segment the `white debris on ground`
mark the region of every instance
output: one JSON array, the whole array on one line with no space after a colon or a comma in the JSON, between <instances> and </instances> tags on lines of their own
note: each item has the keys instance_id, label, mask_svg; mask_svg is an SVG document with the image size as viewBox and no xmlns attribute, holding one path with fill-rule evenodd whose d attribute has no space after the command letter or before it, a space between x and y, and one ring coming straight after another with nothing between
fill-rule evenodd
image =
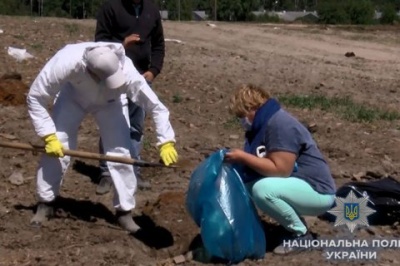
<instances>
[{"instance_id":1,"label":"white debris on ground","mask_svg":"<svg viewBox=\"0 0 400 266\"><path fill-rule=\"evenodd\" d=\"M173 42L183 44L184 42L180 40L176 39L170 39L166 38L165 41L169 42Z\"/></svg>"},{"instance_id":2,"label":"white debris on ground","mask_svg":"<svg viewBox=\"0 0 400 266\"><path fill-rule=\"evenodd\" d=\"M0 34L4 33L4 32L1 28L0 30Z\"/></svg>"},{"instance_id":3,"label":"white debris on ground","mask_svg":"<svg viewBox=\"0 0 400 266\"><path fill-rule=\"evenodd\" d=\"M23 184L24 182L24 178L21 172L13 172L9 177L9 182L14 185L17 185L18 186Z\"/></svg>"},{"instance_id":4,"label":"white debris on ground","mask_svg":"<svg viewBox=\"0 0 400 266\"><path fill-rule=\"evenodd\" d=\"M211 23L207 23L207 26L209 26L213 28L216 27L216 24Z\"/></svg>"},{"instance_id":5,"label":"white debris on ground","mask_svg":"<svg viewBox=\"0 0 400 266\"><path fill-rule=\"evenodd\" d=\"M12 47L8 47L8 54L14 58L18 61L24 61L22 60L33 58L34 56L29 53L28 53L26 49L21 49Z\"/></svg>"}]
</instances>

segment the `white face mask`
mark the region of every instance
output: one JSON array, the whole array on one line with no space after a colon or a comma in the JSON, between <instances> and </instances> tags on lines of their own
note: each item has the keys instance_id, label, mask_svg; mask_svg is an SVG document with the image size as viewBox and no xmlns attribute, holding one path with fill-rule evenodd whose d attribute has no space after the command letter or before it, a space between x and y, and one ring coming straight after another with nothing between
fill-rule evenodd
<instances>
[{"instance_id":1,"label":"white face mask","mask_svg":"<svg viewBox=\"0 0 400 266\"><path fill-rule=\"evenodd\" d=\"M243 117L245 118L241 118L240 121L243 128L247 131L251 130L252 124L247 117Z\"/></svg>"}]
</instances>

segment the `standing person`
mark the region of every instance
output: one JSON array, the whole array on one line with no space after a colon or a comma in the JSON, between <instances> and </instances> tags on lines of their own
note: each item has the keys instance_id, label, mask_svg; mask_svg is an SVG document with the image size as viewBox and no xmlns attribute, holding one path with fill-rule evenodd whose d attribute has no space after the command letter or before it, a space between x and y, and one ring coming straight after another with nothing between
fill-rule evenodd
<instances>
[{"instance_id":1,"label":"standing person","mask_svg":"<svg viewBox=\"0 0 400 266\"><path fill-rule=\"evenodd\" d=\"M308 130L295 118L281 107L279 103L266 92L259 87L250 84L240 86L231 97L230 111L241 119L246 131L246 143L244 149L233 149L226 153L225 161L237 164L243 181L246 185L256 206L283 226L289 233L289 239L300 241L313 239L306 225L300 217L301 215L314 216L321 215L330 209L334 203L336 188L328 165ZM273 249L276 254L286 254L296 251L301 251L303 247L287 247L283 244Z\"/></svg>"},{"instance_id":2,"label":"standing person","mask_svg":"<svg viewBox=\"0 0 400 266\"><path fill-rule=\"evenodd\" d=\"M156 76L161 72L165 54L165 46L163 30L160 13L157 7L149 0L108 0L100 9L97 16L97 22L95 36L95 41L106 41L122 43L126 51L126 55L132 60L134 65L139 72L146 80L150 86ZM132 157L139 160L142 146L143 130L145 115L144 110L135 104L128 100L131 139L133 147L133 152ZM97 194L104 194L109 192L112 184L110 174L104 161L100 161L100 167L101 171L99 184L96 190ZM138 179L138 184L139 188L151 188L150 183L142 180L139 167L135 167L135 172ZM102 153L101 140L100 143L100 153Z\"/></svg>"},{"instance_id":3,"label":"standing person","mask_svg":"<svg viewBox=\"0 0 400 266\"><path fill-rule=\"evenodd\" d=\"M85 42L65 46L52 57L41 71L33 83L27 96L28 110L36 132L44 140L46 153L41 158L37 173L37 194L39 203L36 213L31 221L32 226L40 226L53 212L53 204L59 192L63 176L69 166L70 156L64 156L63 148L76 149L78 129L85 115L89 113L93 115L99 128L106 155L129 157L131 148L127 110L127 101L126 96L151 114L155 123L157 136L157 144L159 148L161 160L167 165L177 162L177 153L174 147L175 141L175 134L169 120L169 111L158 98L135 68L131 60L125 56L124 48L121 44L101 42ZM139 228L132 219L131 211L135 206L134 194L136 190L137 182L132 165L110 162L106 162L115 188L115 193L113 201L118 221L122 228L131 232L136 232ZM56 97L51 116L46 106Z\"/></svg>"}]
</instances>

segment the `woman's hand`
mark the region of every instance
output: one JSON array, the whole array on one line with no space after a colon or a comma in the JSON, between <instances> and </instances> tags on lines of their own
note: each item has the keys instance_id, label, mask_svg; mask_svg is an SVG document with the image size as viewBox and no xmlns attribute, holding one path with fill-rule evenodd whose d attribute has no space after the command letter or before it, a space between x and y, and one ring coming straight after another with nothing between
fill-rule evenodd
<instances>
[{"instance_id":1,"label":"woman's hand","mask_svg":"<svg viewBox=\"0 0 400 266\"><path fill-rule=\"evenodd\" d=\"M240 149L231 149L225 154L224 161L230 163L242 163L244 158L246 154L247 153Z\"/></svg>"}]
</instances>

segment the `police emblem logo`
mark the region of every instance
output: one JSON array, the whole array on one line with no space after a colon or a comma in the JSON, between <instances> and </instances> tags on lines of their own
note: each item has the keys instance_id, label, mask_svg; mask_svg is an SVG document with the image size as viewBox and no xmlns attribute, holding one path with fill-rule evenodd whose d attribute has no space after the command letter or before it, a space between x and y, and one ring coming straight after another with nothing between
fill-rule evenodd
<instances>
[{"instance_id":1,"label":"police emblem logo","mask_svg":"<svg viewBox=\"0 0 400 266\"><path fill-rule=\"evenodd\" d=\"M357 225L362 225L369 226L368 219L367 221L368 216L376 212L376 211L367 206L369 199L367 195L363 195L363 197L359 198L354 195L353 191L350 191L346 198L336 197L335 199L336 207L327 212L335 215L336 219L334 226L346 225L352 234Z\"/></svg>"},{"instance_id":2,"label":"police emblem logo","mask_svg":"<svg viewBox=\"0 0 400 266\"><path fill-rule=\"evenodd\" d=\"M359 204L357 203L344 203L345 210L344 215L345 215L345 219L352 221L359 218Z\"/></svg>"}]
</instances>

